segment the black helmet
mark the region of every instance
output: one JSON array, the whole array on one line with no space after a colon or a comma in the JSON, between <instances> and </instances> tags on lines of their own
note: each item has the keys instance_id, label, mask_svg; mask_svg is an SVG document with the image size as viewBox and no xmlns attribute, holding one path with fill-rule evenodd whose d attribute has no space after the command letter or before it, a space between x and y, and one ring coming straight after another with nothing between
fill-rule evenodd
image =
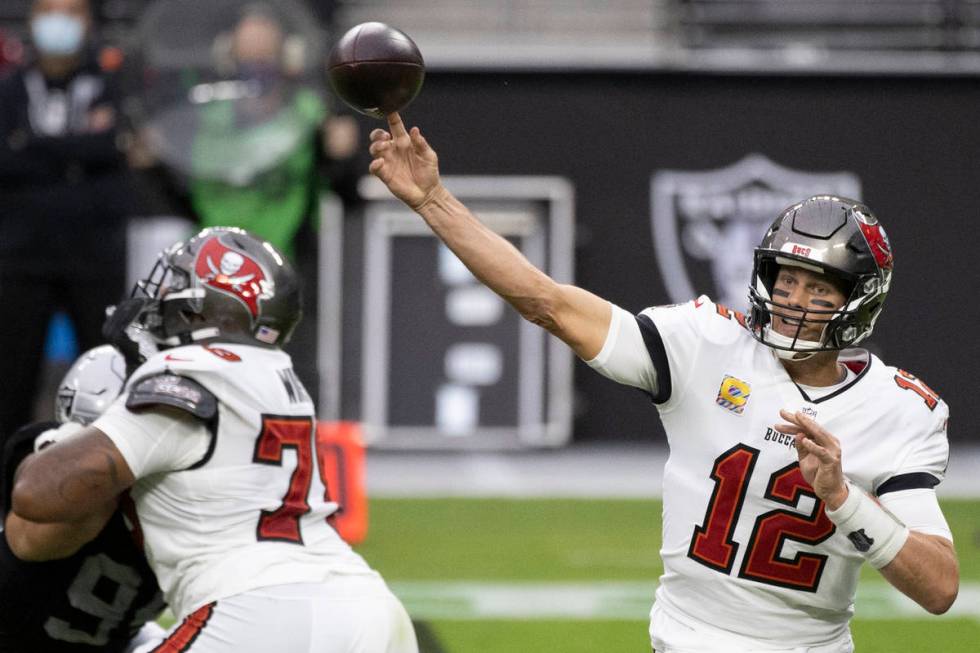
<instances>
[{"instance_id":1,"label":"black helmet","mask_svg":"<svg viewBox=\"0 0 980 653\"><path fill-rule=\"evenodd\" d=\"M136 321L161 345L167 347L212 340L264 346L281 346L287 342L301 316L300 282L291 264L273 245L241 229L226 227L207 228L186 241L178 242L162 252L149 276L137 284L132 296L142 297L145 304Z\"/></svg>"},{"instance_id":2,"label":"black helmet","mask_svg":"<svg viewBox=\"0 0 980 653\"><path fill-rule=\"evenodd\" d=\"M893 264L891 247L885 231L868 207L852 199L818 194L784 210L774 222L755 251L753 272L749 290L751 331L756 338L774 349L789 352L808 352L838 350L857 344L870 336L890 287ZM794 308L774 301L772 293L779 267L785 265L796 266L827 275L837 281L847 298L843 307L837 311L806 310L800 324L806 319L827 321L821 343L812 343L793 337L782 336L769 328L773 309L789 309Z\"/></svg>"}]
</instances>

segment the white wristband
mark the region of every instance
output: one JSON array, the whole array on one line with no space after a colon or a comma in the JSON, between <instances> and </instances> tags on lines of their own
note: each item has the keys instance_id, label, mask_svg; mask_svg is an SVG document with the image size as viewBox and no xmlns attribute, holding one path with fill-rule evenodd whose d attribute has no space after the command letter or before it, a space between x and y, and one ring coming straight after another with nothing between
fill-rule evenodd
<instances>
[{"instance_id":1,"label":"white wristband","mask_svg":"<svg viewBox=\"0 0 980 653\"><path fill-rule=\"evenodd\" d=\"M904 545L909 535L909 529L898 521L860 488L848 481L848 497L837 510L826 510L827 516L850 541L875 569L880 569L892 561Z\"/></svg>"}]
</instances>

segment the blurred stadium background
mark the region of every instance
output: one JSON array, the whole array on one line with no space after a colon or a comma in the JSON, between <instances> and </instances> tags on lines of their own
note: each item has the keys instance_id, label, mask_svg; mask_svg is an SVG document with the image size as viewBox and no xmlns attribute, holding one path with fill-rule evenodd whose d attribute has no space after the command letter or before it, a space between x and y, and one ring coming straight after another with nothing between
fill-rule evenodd
<instances>
[{"instance_id":1,"label":"blurred stadium background","mask_svg":"<svg viewBox=\"0 0 980 653\"><path fill-rule=\"evenodd\" d=\"M316 19L304 32L308 54L320 57L346 28L367 20L385 21L414 37L427 61L426 85L404 117L425 130L455 191L538 264L633 311L706 293L741 310L751 248L778 209L803 196L827 190L860 197L876 210L888 228L898 261L894 287L872 345L876 352L926 380L952 406L950 477L939 489L962 556L963 591L950 615L930 619L869 572L861 588L854 631L860 651L980 651L980 446L972 406L980 277L975 264L980 198L980 0L340 0L296 2ZM416 619L425 652L648 650L645 621L657 577L663 436L653 407L635 393L599 378L482 289L412 217L368 179L361 179L355 197L324 196L320 205L312 361L321 419L359 422L366 442L370 530L360 550L384 573ZM208 38L177 48L159 47L189 26L146 19L170 0L92 0L101 21L100 40L123 56L135 130L151 117L160 98L144 92L151 67L180 69L179 51L212 51ZM135 217L130 229L130 270L143 271L149 254L188 228L192 215L163 211ZM31 46L24 29L30 0L0 1L0 70L23 59ZM49 384L75 355L70 322L56 318L48 341ZM362 152L351 165L359 176L368 166L363 144L375 123L360 117ZM305 80L330 102L321 69ZM50 391L41 390L37 410L47 414Z\"/></svg>"}]
</instances>

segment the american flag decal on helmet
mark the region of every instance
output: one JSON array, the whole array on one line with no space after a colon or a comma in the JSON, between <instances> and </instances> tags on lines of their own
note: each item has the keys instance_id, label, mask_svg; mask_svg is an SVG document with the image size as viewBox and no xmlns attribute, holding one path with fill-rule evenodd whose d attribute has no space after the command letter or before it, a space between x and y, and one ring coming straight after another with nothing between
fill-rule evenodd
<instances>
[{"instance_id":1,"label":"american flag decal on helmet","mask_svg":"<svg viewBox=\"0 0 980 653\"><path fill-rule=\"evenodd\" d=\"M279 337L280 331L268 327L263 325L258 328L255 333L255 338L261 342L269 344L275 344Z\"/></svg>"}]
</instances>

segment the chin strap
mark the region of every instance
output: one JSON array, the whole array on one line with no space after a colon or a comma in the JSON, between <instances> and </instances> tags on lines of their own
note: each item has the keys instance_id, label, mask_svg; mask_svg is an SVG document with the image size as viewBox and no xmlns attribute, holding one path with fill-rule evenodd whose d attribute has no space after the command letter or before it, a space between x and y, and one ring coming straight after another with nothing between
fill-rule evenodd
<instances>
[{"instance_id":1,"label":"chin strap","mask_svg":"<svg viewBox=\"0 0 980 653\"><path fill-rule=\"evenodd\" d=\"M203 340L218 337L221 331L216 327L205 327L200 329L180 334L176 336L172 336L162 340L161 343L168 346L177 346L191 344Z\"/></svg>"},{"instance_id":2,"label":"chin strap","mask_svg":"<svg viewBox=\"0 0 980 653\"><path fill-rule=\"evenodd\" d=\"M763 342L773 345L772 349L780 359L794 361L806 360L814 356L823 346L820 342L791 338L781 334L772 329L770 325L765 325L763 336ZM789 347L795 347L795 350L790 350Z\"/></svg>"}]
</instances>

